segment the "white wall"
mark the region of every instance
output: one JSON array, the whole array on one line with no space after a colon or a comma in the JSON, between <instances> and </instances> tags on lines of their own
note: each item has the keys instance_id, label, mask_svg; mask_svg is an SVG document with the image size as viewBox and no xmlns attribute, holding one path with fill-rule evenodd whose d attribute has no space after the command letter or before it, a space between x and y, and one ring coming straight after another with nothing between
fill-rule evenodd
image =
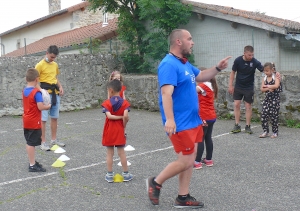
<instances>
[{"instance_id":1,"label":"white wall","mask_svg":"<svg viewBox=\"0 0 300 211\"><path fill-rule=\"evenodd\" d=\"M5 46L5 53L8 53L17 50L17 40L20 39L21 45L20 47L24 47L24 38L26 38L26 45L27 45L48 36L70 30L71 29L72 17L72 13L67 13L62 15L54 17L33 25L16 31L6 35L2 36L2 41Z\"/></svg>"},{"instance_id":2,"label":"white wall","mask_svg":"<svg viewBox=\"0 0 300 211\"><path fill-rule=\"evenodd\" d=\"M244 46L249 45L254 46L255 52L255 57L263 64L266 62L272 62L279 63L279 54L278 37L269 38L266 31L261 29L239 24L236 29L231 26L229 21L208 16L205 16L205 20L200 20L194 13L188 24L182 27L190 31L194 42L193 52L195 56L195 62L198 67L213 67L221 59L227 56L233 56L226 71L230 71L235 58L243 54Z\"/></svg>"}]
</instances>

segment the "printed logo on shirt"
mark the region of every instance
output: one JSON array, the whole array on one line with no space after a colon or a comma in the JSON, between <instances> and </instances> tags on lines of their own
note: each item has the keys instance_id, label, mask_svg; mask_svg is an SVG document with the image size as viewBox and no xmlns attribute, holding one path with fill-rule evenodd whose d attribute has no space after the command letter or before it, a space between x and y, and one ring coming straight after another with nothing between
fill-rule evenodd
<instances>
[{"instance_id":1,"label":"printed logo on shirt","mask_svg":"<svg viewBox=\"0 0 300 211\"><path fill-rule=\"evenodd\" d=\"M192 83L195 83L195 75L193 74L192 73L191 78Z\"/></svg>"},{"instance_id":2,"label":"printed logo on shirt","mask_svg":"<svg viewBox=\"0 0 300 211\"><path fill-rule=\"evenodd\" d=\"M185 71L185 75L189 75L189 72Z\"/></svg>"},{"instance_id":3,"label":"printed logo on shirt","mask_svg":"<svg viewBox=\"0 0 300 211\"><path fill-rule=\"evenodd\" d=\"M253 63L251 61L250 66L251 67L253 67Z\"/></svg>"}]
</instances>

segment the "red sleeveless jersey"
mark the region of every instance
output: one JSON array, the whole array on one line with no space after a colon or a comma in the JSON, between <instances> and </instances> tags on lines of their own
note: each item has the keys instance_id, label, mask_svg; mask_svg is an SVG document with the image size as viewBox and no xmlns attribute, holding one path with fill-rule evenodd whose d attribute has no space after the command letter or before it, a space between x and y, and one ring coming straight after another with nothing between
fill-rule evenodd
<instances>
[{"instance_id":1,"label":"red sleeveless jersey","mask_svg":"<svg viewBox=\"0 0 300 211\"><path fill-rule=\"evenodd\" d=\"M126 143L126 139L124 133L125 133L123 123L123 119L117 120L109 120L106 116L106 118L103 131L102 141L102 145L105 146L125 145ZM123 116L124 112L124 110L130 106L130 103L126 100L124 100L122 105L117 111L113 111L112 105L109 99L102 103L102 106L106 109L113 115L119 116Z\"/></svg>"},{"instance_id":2,"label":"red sleeveless jersey","mask_svg":"<svg viewBox=\"0 0 300 211\"><path fill-rule=\"evenodd\" d=\"M37 102L35 100L35 95L39 90L35 88L31 91L31 93L26 97L23 90L23 108L24 109L23 116L23 128L28 129L41 129L41 112L38 108L37 106Z\"/></svg>"}]
</instances>

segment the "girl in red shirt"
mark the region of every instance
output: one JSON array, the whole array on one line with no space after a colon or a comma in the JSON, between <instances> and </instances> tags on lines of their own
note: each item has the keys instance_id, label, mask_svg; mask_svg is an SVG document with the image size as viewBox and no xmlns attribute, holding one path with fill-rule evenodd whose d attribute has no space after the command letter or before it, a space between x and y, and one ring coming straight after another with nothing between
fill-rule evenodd
<instances>
[{"instance_id":1,"label":"girl in red shirt","mask_svg":"<svg viewBox=\"0 0 300 211\"><path fill-rule=\"evenodd\" d=\"M122 87L120 93L120 97L124 99L124 100L126 99L125 94L126 86L124 84L123 78L120 72L121 71L116 71L116 70L112 72L109 78L109 81L117 79L115 80L117 80L121 81L122 85Z\"/></svg>"},{"instance_id":2,"label":"girl in red shirt","mask_svg":"<svg viewBox=\"0 0 300 211\"><path fill-rule=\"evenodd\" d=\"M197 85L196 89L198 93L199 107L199 114L203 122L203 133L204 131L203 141L198 143L197 153L194 165L194 169L202 169L202 163L206 164L206 166L213 166L214 163L212 159L213 148L213 144L212 137L213 126L216 120L216 114L214 106L214 101L217 97L218 91L218 87L214 76L210 81L201 83ZM202 159L204 148L204 141L206 148L206 158Z\"/></svg>"}]
</instances>

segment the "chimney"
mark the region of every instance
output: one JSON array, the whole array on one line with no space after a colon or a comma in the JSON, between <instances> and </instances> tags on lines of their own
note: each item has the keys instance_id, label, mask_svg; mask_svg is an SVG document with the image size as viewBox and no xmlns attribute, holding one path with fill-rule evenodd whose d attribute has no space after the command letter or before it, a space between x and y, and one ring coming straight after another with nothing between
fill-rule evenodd
<instances>
[{"instance_id":1,"label":"chimney","mask_svg":"<svg viewBox=\"0 0 300 211\"><path fill-rule=\"evenodd\" d=\"M61 0L48 0L49 8L49 14L51 14L61 10Z\"/></svg>"}]
</instances>

